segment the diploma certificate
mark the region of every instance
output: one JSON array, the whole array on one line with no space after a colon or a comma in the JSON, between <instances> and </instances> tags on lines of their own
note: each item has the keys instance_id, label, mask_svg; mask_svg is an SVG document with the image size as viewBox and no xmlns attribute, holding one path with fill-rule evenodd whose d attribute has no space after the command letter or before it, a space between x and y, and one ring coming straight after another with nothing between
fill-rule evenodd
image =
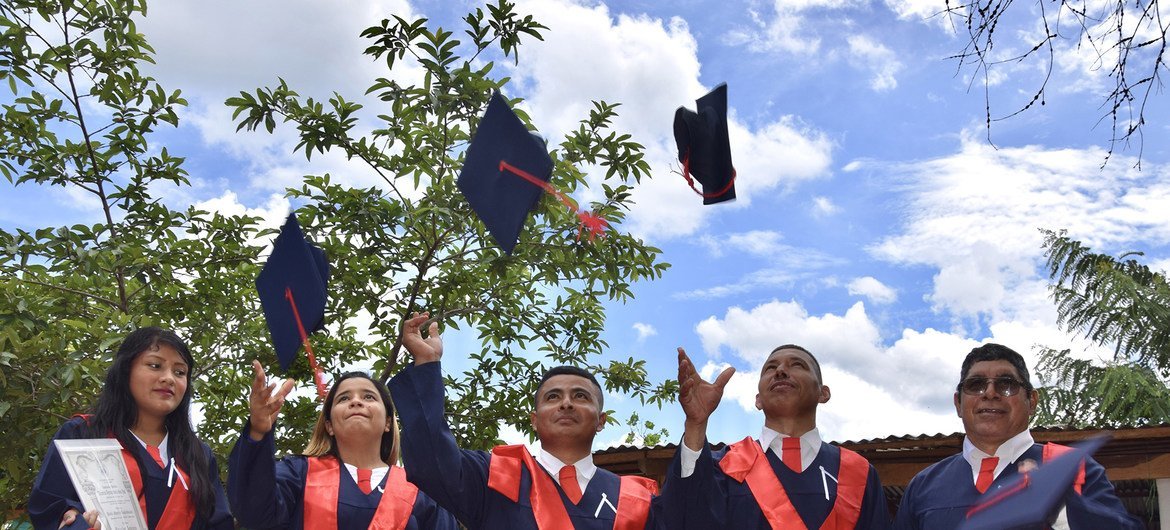
<instances>
[{"instance_id":1,"label":"diploma certificate","mask_svg":"<svg viewBox=\"0 0 1170 530\"><path fill-rule=\"evenodd\" d=\"M54 441L74 487L87 511L97 509L102 530L148 530L146 523L121 453L122 447L116 439L75 439Z\"/></svg>"}]
</instances>

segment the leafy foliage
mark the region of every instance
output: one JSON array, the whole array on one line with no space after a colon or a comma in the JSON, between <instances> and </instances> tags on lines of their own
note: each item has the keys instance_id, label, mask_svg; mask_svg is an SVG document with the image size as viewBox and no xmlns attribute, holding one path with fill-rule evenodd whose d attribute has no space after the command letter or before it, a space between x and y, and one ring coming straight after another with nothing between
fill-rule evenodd
<instances>
[{"instance_id":1,"label":"leafy foliage","mask_svg":"<svg viewBox=\"0 0 1170 530\"><path fill-rule=\"evenodd\" d=\"M501 253L454 185L466 146L492 93L505 88L508 79L494 77L491 55L516 60L522 36L540 39L544 26L515 12L513 3L502 1L464 17L466 44L445 28L428 26L428 20L387 19L361 33L372 42L365 53L386 63L391 75L376 80L365 92L385 105L374 113L336 93L326 102L301 97L281 79L275 86L241 93L227 101L241 130L275 130L279 121L296 127L300 140L294 149L308 157L332 151L361 162L384 184L359 190L335 183L330 175L308 176L289 196L305 203L301 216L336 265L331 283L331 311L337 320L361 314L372 314L367 350L375 353L374 367L385 380L398 371L405 360L396 336L401 322L410 312L427 310L450 328L472 327L481 341L481 350L470 352L471 368L447 379L452 428L468 447L487 447L497 442L502 424L531 432L528 417L535 383L546 363L588 365L604 377L607 387L659 403L668 398L665 387L648 384L643 360L597 362L608 345L599 337L604 324L604 300L624 301L632 297L631 282L659 277L668 265L657 261L659 250L617 230L592 243L578 236L577 217L550 197L544 198L529 219L512 256ZM612 128L617 104L596 101L590 114L552 150L552 184L569 194L589 186L582 166L605 167L604 199L588 206L614 226L625 217L632 187L650 171L639 144ZM424 69L420 85L405 85L393 78L394 69L409 63ZM362 352L341 352L339 361L350 363L369 357ZM361 127L361 116L376 114L376 125ZM525 352L539 351L546 360L532 360Z\"/></svg>"},{"instance_id":2,"label":"leafy foliage","mask_svg":"<svg viewBox=\"0 0 1170 530\"><path fill-rule=\"evenodd\" d=\"M154 53L133 23L147 11L143 0L110 0L78 3L46 0L0 2L0 80L7 80L13 97L0 121L0 171L11 185L71 191L100 209L101 220L65 226L0 229L0 424L10 445L0 463L0 513L22 507L43 451L60 422L92 404L115 346L129 330L148 324L170 327L188 340L200 366L192 381L202 412L200 434L224 460L245 419L252 358L272 355L253 282L260 268L261 241L275 232L261 229L257 218L173 208L159 198L189 184L182 160L149 141L157 127L175 124L184 99L137 71ZM576 216L548 198L540 203L512 257L499 252L456 189L454 179L471 133L491 93L506 86L480 54L516 59L522 38L539 38L543 27L502 0L464 18L470 46L424 20L388 19L362 33L372 42L366 53L384 61L389 72L407 65L425 70L421 85L403 85L389 77L377 80L366 92L384 105L374 130L361 137L354 132L367 114L361 105L336 94L325 102L300 97L283 82L230 99L241 129L274 130L280 122L296 126L301 139L296 148L308 158L333 150L363 163L384 185L361 189L338 184L328 175L309 175L287 195L302 205L297 214L309 237L324 247L334 267L326 330L312 337L318 359L327 371L371 364L384 379L402 367L398 325L410 311L431 310L449 328L470 327L482 342L467 372L450 377L452 422L466 445L483 448L496 442L503 424L525 428L535 378L545 362L587 364L602 373L607 387L659 404L673 396L670 383L649 384L643 360L603 360L604 300L627 301L633 281L658 278L669 265L658 261L659 250L617 230L592 243L577 240ZM603 199L588 206L616 227L625 216L632 188L649 170L640 145L611 127L618 105L598 101L589 115L553 149L555 185L570 193L588 187L583 166L605 167ZM320 406L310 395L291 400L282 412L277 435L279 451L303 449ZM308 382L310 370L302 357L285 376ZM534 350L546 355L542 361L525 357Z\"/></svg>"},{"instance_id":3,"label":"leafy foliage","mask_svg":"<svg viewBox=\"0 0 1170 530\"><path fill-rule=\"evenodd\" d=\"M1081 242L1068 238L1064 232L1044 231L1048 270L1055 283L1050 288L1058 309L1058 323L1068 330L1080 333L1097 344L1113 348L1114 354L1102 364L1072 357L1068 350L1044 349L1037 371L1049 387L1043 390L1037 421L1044 424L1095 425L1130 425L1170 421L1170 311L1170 290L1164 274L1151 271L1148 267L1125 255L1120 258L1094 253Z\"/></svg>"},{"instance_id":4,"label":"leafy foliage","mask_svg":"<svg viewBox=\"0 0 1170 530\"><path fill-rule=\"evenodd\" d=\"M143 1L67 2L23 0L0 3L0 79L5 79L12 96L0 121L0 171L12 186L39 186L75 193L85 207L99 209L101 220L67 226L0 229L0 419L9 448L0 462L0 513L23 506L44 450L59 424L74 413L86 411L95 398L115 348L128 331L147 324L172 328L188 340L200 364L193 380L197 400L208 406L234 405L233 430L239 421L244 389L236 368L243 365L243 351L264 351L264 336L251 286L259 249L250 243L257 231L256 218L223 216L193 209L174 210L158 198L188 183L181 159L148 142L157 127L178 125L177 108L187 104L178 91L167 91L137 68L152 59L153 51L136 28L134 18L146 14Z\"/></svg>"},{"instance_id":5,"label":"leafy foliage","mask_svg":"<svg viewBox=\"0 0 1170 530\"><path fill-rule=\"evenodd\" d=\"M1167 33L1170 29L1170 22L1163 18L1158 0L1130 3L1123 0L1088 2L1069 0L1038 0L1031 4L1018 5L1014 0L975 0L959 4L948 0L944 12L966 29L968 38L965 47L950 58L958 60L960 69L968 67L984 79L988 135L993 120L1008 119L1044 102L1062 44L1096 53L1095 66L1106 71L1113 84L1103 96L1101 121L1109 121L1112 133L1108 153L1110 157L1117 147L1137 142L1139 153L1144 145L1145 111L1152 97L1161 91L1163 74L1166 70ZM988 90L993 82L992 69L1039 59L1044 76L1028 101L1001 117L993 118ZM1013 20L1023 20L1028 26L1027 35L1034 35L1030 47L1021 53L1009 47L1008 55L998 53L995 42L1024 33L1007 29Z\"/></svg>"}]
</instances>

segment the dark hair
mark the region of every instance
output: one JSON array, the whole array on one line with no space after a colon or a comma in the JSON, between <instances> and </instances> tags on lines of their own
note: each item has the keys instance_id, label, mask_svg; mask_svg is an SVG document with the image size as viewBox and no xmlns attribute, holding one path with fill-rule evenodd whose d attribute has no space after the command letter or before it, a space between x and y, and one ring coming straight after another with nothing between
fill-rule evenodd
<instances>
[{"instance_id":1,"label":"dark hair","mask_svg":"<svg viewBox=\"0 0 1170 530\"><path fill-rule=\"evenodd\" d=\"M88 436L98 438L113 434L123 447L131 447L140 443L128 430L136 424L138 416L138 406L130 390L130 373L135 360L146 351L156 351L162 346L167 346L178 352L188 366L188 384L179 405L165 417L164 424L167 430L168 448L179 466L188 471L190 482L189 494L198 514L207 519L214 513L215 497L213 486L207 477L218 477L218 470L212 468L205 447L195 434L190 421L190 404L193 394L192 375L195 371L196 364L186 343L172 331L155 327L143 327L128 334L118 347L97 401L91 410L92 416L89 422ZM144 464L136 451L131 451L141 470Z\"/></svg>"},{"instance_id":2,"label":"dark hair","mask_svg":"<svg viewBox=\"0 0 1170 530\"><path fill-rule=\"evenodd\" d=\"M994 343L987 343L971 350L967 355L962 364L960 376L960 386L966 378L971 368L976 362L1004 360L1012 364L1017 371L1022 380L1025 390L1029 392L1033 390L1028 369L1022 356L1015 351L1005 346Z\"/></svg>"},{"instance_id":3,"label":"dark hair","mask_svg":"<svg viewBox=\"0 0 1170 530\"><path fill-rule=\"evenodd\" d=\"M373 378L366 372L354 371L343 374L336 379L325 400L309 444L305 450L305 455L314 456L330 455L340 460L335 437L329 434L325 426L326 421L331 421L331 411L336 395L341 383L346 380L356 378L364 379L371 382L379 394L387 412L387 421L391 427L389 431L383 433L380 448L380 459L390 465L394 465L398 459L398 433L397 424L395 420L395 409L390 395L385 385Z\"/></svg>"},{"instance_id":4,"label":"dark hair","mask_svg":"<svg viewBox=\"0 0 1170 530\"><path fill-rule=\"evenodd\" d=\"M539 397L540 389L547 380L556 375L571 375L581 377L587 379L598 389L599 411L604 411L604 395L600 385L594 375L590 372L584 369L575 366L567 365L561 365L549 369L544 373L534 396L534 401L539 403Z\"/></svg>"},{"instance_id":5,"label":"dark hair","mask_svg":"<svg viewBox=\"0 0 1170 530\"><path fill-rule=\"evenodd\" d=\"M769 357L777 351L787 349L793 349L804 352L806 354L813 360L813 370L819 384L823 384L823 380L820 366L818 360L810 351L803 347L795 344L785 344L775 348L769 353Z\"/></svg>"}]
</instances>

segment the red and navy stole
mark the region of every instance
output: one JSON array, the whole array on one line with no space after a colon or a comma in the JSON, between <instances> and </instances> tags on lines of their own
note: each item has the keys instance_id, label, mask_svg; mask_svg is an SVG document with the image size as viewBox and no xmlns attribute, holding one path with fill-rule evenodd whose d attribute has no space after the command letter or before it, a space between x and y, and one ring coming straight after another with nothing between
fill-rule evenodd
<instances>
[{"instance_id":1,"label":"red and navy stole","mask_svg":"<svg viewBox=\"0 0 1170 530\"><path fill-rule=\"evenodd\" d=\"M1043 446L1042 455L1042 460L1046 463L1059 456L1073 449L1070 447L1050 442ZM1081 494L1083 485L1086 479L1085 464L1083 460L1079 465L1078 472L1074 480L1073 487L1077 494Z\"/></svg>"},{"instance_id":2,"label":"red and navy stole","mask_svg":"<svg viewBox=\"0 0 1170 530\"><path fill-rule=\"evenodd\" d=\"M153 530L187 530L191 528L195 517L195 507L191 501L191 496L188 490L184 488L180 494L176 494L178 487L177 483L171 490L171 494L159 520ZM123 446L121 453L136 495L144 518L147 516L146 500L143 489L143 480L142 471L132 453ZM190 484L189 475L175 463L175 471L182 477L182 484ZM90 424L91 415L77 415ZM109 438L115 438L111 432Z\"/></svg>"},{"instance_id":3,"label":"red and navy stole","mask_svg":"<svg viewBox=\"0 0 1170 530\"><path fill-rule=\"evenodd\" d=\"M539 466L524 445L495 446L489 466L488 486L514 502L518 502L521 483L522 469L527 469L532 480L530 491L530 500L538 528L542 530L560 530L574 528L552 478ZM658 491L657 481L644 477L620 476L619 501L615 509L614 530L639 530L644 528L649 515L651 499Z\"/></svg>"},{"instance_id":4,"label":"red and navy stole","mask_svg":"<svg viewBox=\"0 0 1170 530\"><path fill-rule=\"evenodd\" d=\"M338 526L337 516L339 495L341 467L338 460L330 455L323 457L307 457L308 468L304 493L303 530L337 530ZM409 521L418 492L417 487L406 480L405 470L397 466L390 466L380 501L368 528L374 530L403 530Z\"/></svg>"},{"instance_id":5,"label":"red and navy stole","mask_svg":"<svg viewBox=\"0 0 1170 530\"><path fill-rule=\"evenodd\" d=\"M787 495L759 444L751 436L731 445L719 464L723 472L737 482L746 483L765 518L773 529L796 529L807 530L806 526ZM868 462L857 453L841 447L836 500L829 514L820 528L824 530L851 530L855 527L860 516L869 467Z\"/></svg>"}]
</instances>

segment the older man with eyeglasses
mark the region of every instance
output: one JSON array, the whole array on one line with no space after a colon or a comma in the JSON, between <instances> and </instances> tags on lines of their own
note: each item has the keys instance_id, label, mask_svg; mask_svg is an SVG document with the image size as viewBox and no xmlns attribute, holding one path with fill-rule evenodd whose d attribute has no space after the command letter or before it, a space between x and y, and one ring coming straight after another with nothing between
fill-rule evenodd
<instances>
[{"instance_id":1,"label":"older man with eyeglasses","mask_svg":"<svg viewBox=\"0 0 1170 530\"><path fill-rule=\"evenodd\" d=\"M960 381L954 395L954 403L966 433L962 452L947 458L925 469L912 479L903 496L894 524L895 530L956 529L985 491L997 489L1019 473L1023 473L1053 458L1068 448L1052 444L1041 445L1034 442L1028 427L1037 404L1038 393L1031 384L1027 367L1021 355L1006 346L989 343L971 350L962 364ZM1087 457L1077 479L1064 495L1064 505L1048 524L1054 529L1141 529L1143 525L1128 513L1115 494L1102 466L1092 459Z\"/></svg>"}]
</instances>

